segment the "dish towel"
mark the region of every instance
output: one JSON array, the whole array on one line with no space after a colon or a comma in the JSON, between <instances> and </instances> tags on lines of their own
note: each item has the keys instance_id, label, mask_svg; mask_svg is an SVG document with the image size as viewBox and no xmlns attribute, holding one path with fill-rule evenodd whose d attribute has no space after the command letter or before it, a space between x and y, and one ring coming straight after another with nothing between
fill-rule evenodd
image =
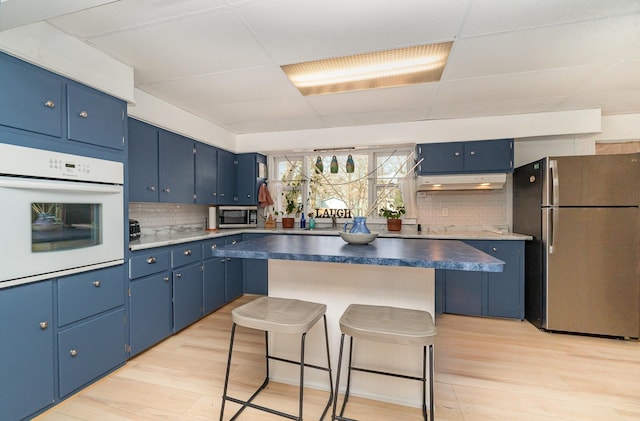
<instances>
[{"instance_id":1,"label":"dish towel","mask_svg":"<svg viewBox=\"0 0 640 421\"><path fill-rule=\"evenodd\" d=\"M266 185L266 183L262 183L259 189L258 198L259 206L262 207L270 206L274 204L269 191Z\"/></svg>"}]
</instances>

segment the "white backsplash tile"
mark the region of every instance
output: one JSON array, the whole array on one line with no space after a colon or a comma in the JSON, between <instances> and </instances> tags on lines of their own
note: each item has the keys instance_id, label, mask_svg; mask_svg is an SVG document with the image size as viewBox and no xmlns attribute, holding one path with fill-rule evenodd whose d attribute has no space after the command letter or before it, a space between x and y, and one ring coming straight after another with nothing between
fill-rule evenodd
<instances>
[{"instance_id":1,"label":"white backsplash tile","mask_svg":"<svg viewBox=\"0 0 640 421\"><path fill-rule=\"evenodd\" d=\"M137 220L140 224L142 235L152 235L165 232L193 230L200 230L204 229L206 219L208 215L208 205L182 204L151 203L137 202L131 202L129 205L129 218Z\"/></svg>"}]
</instances>

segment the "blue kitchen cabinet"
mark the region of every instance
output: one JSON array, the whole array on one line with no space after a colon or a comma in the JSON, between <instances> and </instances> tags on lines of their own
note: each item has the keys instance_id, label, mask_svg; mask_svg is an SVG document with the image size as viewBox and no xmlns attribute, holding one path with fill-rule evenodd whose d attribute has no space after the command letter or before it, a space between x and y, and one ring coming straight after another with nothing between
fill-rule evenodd
<instances>
[{"instance_id":1,"label":"blue kitchen cabinet","mask_svg":"<svg viewBox=\"0 0 640 421\"><path fill-rule=\"evenodd\" d=\"M159 201L165 203L194 203L194 189L195 185L194 164L194 141L183 136L163 130L159 130L159 152L158 156L159 176Z\"/></svg>"},{"instance_id":2,"label":"blue kitchen cabinet","mask_svg":"<svg viewBox=\"0 0 640 421\"><path fill-rule=\"evenodd\" d=\"M417 169L418 173L422 175L446 174L482 173L513 172L513 139L498 139L492 140L461 142L456 142L421 144L417 145L417 157L422 160Z\"/></svg>"},{"instance_id":3,"label":"blue kitchen cabinet","mask_svg":"<svg viewBox=\"0 0 640 421\"><path fill-rule=\"evenodd\" d=\"M203 308L203 284L202 261L202 247L200 243L186 243L172 248L171 253L172 258L173 302L174 330L176 332L184 328L202 317L204 313Z\"/></svg>"},{"instance_id":4,"label":"blue kitchen cabinet","mask_svg":"<svg viewBox=\"0 0 640 421\"><path fill-rule=\"evenodd\" d=\"M202 245L203 249L203 289L204 315L208 314L221 307L225 304L226 267L226 258L211 255L211 250L225 244L223 236L222 237L204 241Z\"/></svg>"},{"instance_id":5,"label":"blue kitchen cabinet","mask_svg":"<svg viewBox=\"0 0 640 421\"><path fill-rule=\"evenodd\" d=\"M243 259L244 263L244 293L267 295L268 293L268 259ZM243 241L246 241L262 237L269 234L243 234Z\"/></svg>"},{"instance_id":6,"label":"blue kitchen cabinet","mask_svg":"<svg viewBox=\"0 0 640 421\"><path fill-rule=\"evenodd\" d=\"M60 138L62 134L63 112L65 105L63 99L63 91L64 83L62 79L42 69L0 53L0 105L0 124L6 126Z\"/></svg>"},{"instance_id":7,"label":"blue kitchen cabinet","mask_svg":"<svg viewBox=\"0 0 640 421\"><path fill-rule=\"evenodd\" d=\"M2 419L11 420L23 419L36 412L41 410L54 402L54 357L53 281L44 281L25 285L0 289L0 330L3 336L0 345L0 404Z\"/></svg>"},{"instance_id":8,"label":"blue kitchen cabinet","mask_svg":"<svg viewBox=\"0 0 640 421\"><path fill-rule=\"evenodd\" d=\"M58 280L58 331L59 397L63 398L69 394L102 376L124 363L126 356L126 338L124 308L125 287L124 264L64 277Z\"/></svg>"},{"instance_id":9,"label":"blue kitchen cabinet","mask_svg":"<svg viewBox=\"0 0 640 421\"><path fill-rule=\"evenodd\" d=\"M266 156L255 153L245 153L236 155L237 165L237 183L236 190L237 204L242 205L258 205L258 193L260 185L265 182L266 177L259 177L258 170L258 165L266 165Z\"/></svg>"},{"instance_id":10,"label":"blue kitchen cabinet","mask_svg":"<svg viewBox=\"0 0 640 421\"><path fill-rule=\"evenodd\" d=\"M196 204L218 205L217 188L218 166L217 162L218 154L218 149L211 146L196 142L195 167L195 184Z\"/></svg>"},{"instance_id":11,"label":"blue kitchen cabinet","mask_svg":"<svg viewBox=\"0 0 640 421\"><path fill-rule=\"evenodd\" d=\"M236 204L236 165L237 163L235 154L224 150L218 150L218 158L217 162L218 166L217 184L218 188L218 204L223 205L231 205Z\"/></svg>"},{"instance_id":12,"label":"blue kitchen cabinet","mask_svg":"<svg viewBox=\"0 0 640 421\"><path fill-rule=\"evenodd\" d=\"M227 303L242 295L244 287L243 276L243 259L239 258L234 258L226 257L225 294L225 302ZM242 241L242 235L234 235L225 237L225 245L234 244Z\"/></svg>"},{"instance_id":13,"label":"blue kitchen cabinet","mask_svg":"<svg viewBox=\"0 0 640 421\"><path fill-rule=\"evenodd\" d=\"M126 102L120 100L85 86L67 83L67 110L68 138L71 140L119 150L123 150L125 146Z\"/></svg>"},{"instance_id":14,"label":"blue kitchen cabinet","mask_svg":"<svg viewBox=\"0 0 640 421\"><path fill-rule=\"evenodd\" d=\"M158 166L158 129L153 126L135 119L128 118L128 150L129 164L128 168L129 172L129 201L134 202L155 202L159 201Z\"/></svg>"},{"instance_id":15,"label":"blue kitchen cabinet","mask_svg":"<svg viewBox=\"0 0 640 421\"><path fill-rule=\"evenodd\" d=\"M524 319L524 265L523 254L524 242L507 240L494 241L486 240L464 241L470 245L505 262L503 272L480 272L445 270L439 272L436 281L443 283L443 301L442 312L467 315Z\"/></svg>"},{"instance_id":16,"label":"blue kitchen cabinet","mask_svg":"<svg viewBox=\"0 0 640 421\"><path fill-rule=\"evenodd\" d=\"M156 344L171 335L173 330L173 289L170 270L171 264L170 252L166 248L140 251L133 254L129 261L129 277L131 281L129 285L129 330L130 356L134 356Z\"/></svg>"},{"instance_id":17,"label":"blue kitchen cabinet","mask_svg":"<svg viewBox=\"0 0 640 421\"><path fill-rule=\"evenodd\" d=\"M120 308L62 330L58 334L59 384L59 393L61 398L66 396L124 363L126 358L125 321L124 308Z\"/></svg>"}]
</instances>

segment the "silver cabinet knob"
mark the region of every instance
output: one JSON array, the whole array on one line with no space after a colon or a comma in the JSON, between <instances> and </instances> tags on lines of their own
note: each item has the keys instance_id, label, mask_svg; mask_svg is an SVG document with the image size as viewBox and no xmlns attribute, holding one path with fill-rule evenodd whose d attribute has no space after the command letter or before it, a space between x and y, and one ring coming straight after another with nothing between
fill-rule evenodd
<instances>
[{"instance_id":1,"label":"silver cabinet knob","mask_svg":"<svg viewBox=\"0 0 640 421\"><path fill-rule=\"evenodd\" d=\"M220 196L224 197L225 194L223 193L221 193Z\"/></svg>"},{"instance_id":2,"label":"silver cabinet knob","mask_svg":"<svg viewBox=\"0 0 640 421\"><path fill-rule=\"evenodd\" d=\"M492 247L492 251L495 252L497 252L497 248L496 247Z\"/></svg>"},{"instance_id":3,"label":"silver cabinet knob","mask_svg":"<svg viewBox=\"0 0 640 421\"><path fill-rule=\"evenodd\" d=\"M218 195L214 192L210 194L212 195L210 196L214 196Z\"/></svg>"},{"instance_id":4,"label":"silver cabinet knob","mask_svg":"<svg viewBox=\"0 0 640 421\"><path fill-rule=\"evenodd\" d=\"M150 186L149 185L148 190L155 192L156 191L156 187L154 186Z\"/></svg>"},{"instance_id":5,"label":"silver cabinet knob","mask_svg":"<svg viewBox=\"0 0 640 421\"><path fill-rule=\"evenodd\" d=\"M148 258L147 258L146 262L149 264L153 264L157 261L155 257L151 256Z\"/></svg>"},{"instance_id":6,"label":"silver cabinet knob","mask_svg":"<svg viewBox=\"0 0 640 421\"><path fill-rule=\"evenodd\" d=\"M474 156L476 153L475 151L470 151L470 155Z\"/></svg>"},{"instance_id":7,"label":"silver cabinet knob","mask_svg":"<svg viewBox=\"0 0 640 421\"><path fill-rule=\"evenodd\" d=\"M183 252L183 253L185 256L189 256L192 255L192 250L188 249Z\"/></svg>"},{"instance_id":8,"label":"silver cabinet knob","mask_svg":"<svg viewBox=\"0 0 640 421\"><path fill-rule=\"evenodd\" d=\"M83 110L83 112L82 110L79 114L79 116L83 118L87 118L88 117L88 113L87 112Z\"/></svg>"},{"instance_id":9,"label":"silver cabinet knob","mask_svg":"<svg viewBox=\"0 0 640 421\"><path fill-rule=\"evenodd\" d=\"M164 191L162 192L169 193L171 192L170 188L166 188L162 190Z\"/></svg>"},{"instance_id":10,"label":"silver cabinet knob","mask_svg":"<svg viewBox=\"0 0 640 421\"><path fill-rule=\"evenodd\" d=\"M48 327L48 322L44 321L46 322L40 322L39 325L42 330L47 329Z\"/></svg>"},{"instance_id":11,"label":"silver cabinet knob","mask_svg":"<svg viewBox=\"0 0 640 421\"><path fill-rule=\"evenodd\" d=\"M226 261L231 261L231 259L229 256L227 259L226 257Z\"/></svg>"},{"instance_id":12,"label":"silver cabinet knob","mask_svg":"<svg viewBox=\"0 0 640 421\"><path fill-rule=\"evenodd\" d=\"M55 106L55 102L52 100L48 100L44 102L44 105L49 108L54 108Z\"/></svg>"},{"instance_id":13,"label":"silver cabinet knob","mask_svg":"<svg viewBox=\"0 0 640 421\"><path fill-rule=\"evenodd\" d=\"M237 240L233 240L231 244L236 244L237 242Z\"/></svg>"},{"instance_id":14,"label":"silver cabinet knob","mask_svg":"<svg viewBox=\"0 0 640 421\"><path fill-rule=\"evenodd\" d=\"M72 357L74 357L78 355L78 353L76 349L71 349L69 352Z\"/></svg>"},{"instance_id":15,"label":"silver cabinet knob","mask_svg":"<svg viewBox=\"0 0 640 421\"><path fill-rule=\"evenodd\" d=\"M169 282L170 278L168 277L164 277L164 281L167 282Z\"/></svg>"},{"instance_id":16,"label":"silver cabinet knob","mask_svg":"<svg viewBox=\"0 0 640 421\"><path fill-rule=\"evenodd\" d=\"M101 286L101 281L95 280L97 281L93 281L93 285L97 288Z\"/></svg>"},{"instance_id":17,"label":"silver cabinet knob","mask_svg":"<svg viewBox=\"0 0 640 421\"><path fill-rule=\"evenodd\" d=\"M249 194L247 194L247 198L251 198L251 195Z\"/></svg>"},{"instance_id":18,"label":"silver cabinet knob","mask_svg":"<svg viewBox=\"0 0 640 421\"><path fill-rule=\"evenodd\" d=\"M182 276L182 274L180 273L176 273L176 278L181 278Z\"/></svg>"},{"instance_id":19,"label":"silver cabinet knob","mask_svg":"<svg viewBox=\"0 0 640 421\"><path fill-rule=\"evenodd\" d=\"M460 156L460 152L454 152L454 156L457 156L455 157Z\"/></svg>"},{"instance_id":20,"label":"silver cabinet knob","mask_svg":"<svg viewBox=\"0 0 640 421\"><path fill-rule=\"evenodd\" d=\"M215 245L214 243L211 247L211 249L216 249L217 247L216 243Z\"/></svg>"}]
</instances>

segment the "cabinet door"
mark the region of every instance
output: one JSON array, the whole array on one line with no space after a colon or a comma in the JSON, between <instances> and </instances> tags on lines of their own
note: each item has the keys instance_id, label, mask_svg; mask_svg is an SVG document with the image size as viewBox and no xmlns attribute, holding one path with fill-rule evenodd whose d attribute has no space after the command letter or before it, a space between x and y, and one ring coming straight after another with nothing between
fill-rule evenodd
<instances>
[{"instance_id":1,"label":"cabinet door","mask_svg":"<svg viewBox=\"0 0 640 421\"><path fill-rule=\"evenodd\" d=\"M467 315L474 315L478 316L482 315L483 279L482 272L446 270L444 275L445 283L444 289L445 303L444 309L446 313L462 314Z\"/></svg>"},{"instance_id":2,"label":"cabinet door","mask_svg":"<svg viewBox=\"0 0 640 421\"><path fill-rule=\"evenodd\" d=\"M418 145L418 155L419 159L424 159L418 168L418 173L423 174L454 173L459 173L463 171L464 167L464 147L462 142L457 142L453 143L435 143Z\"/></svg>"},{"instance_id":3,"label":"cabinet door","mask_svg":"<svg viewBox=\"0 0 640 421\"><path fill-rule=\"evenodd\" d=\"M465 142L464 147L464 168L465 172L509 172L513 170L513 139L499 139L495 140Z\"/></svg>"},{"instance_id":4,"label":"cabinet door","mask_svg":"<svg viewBox=\"0 0 640 421\"><path fill-rule=\"evenodd\" d=\"M53 291L52 281L44 281L23 286L0 289L0 330L2 334L0 345L0 406L3 419L14 420L22 419L54 402L54 378Z\"/></svg>"},{"instance_id":5,"label":"cabinet door","mask_svg":"<svg viewBox=\"0 0 640 421\"><path fill-rule=\"evenodd\" d=\"M173 323L172 304L173 293L170 272L165 272L130 282L130 334L131 356L136 355L171 335Z\"/></svg>"},{"instance_id":6,"label":"cabinet door","mask_svg":"<svg viewBox=\"0 0 640 421\"><path fill-rule=\"evenodd\" d=\"M43 71L25 63L21 63L8 58L5 54L0 54L0 106L0 124L11 127L57 137L61 137L62 128L63 96L63 81Z\"/></svg>"},{"instance_id":7,"label":"cabinet door","mask_svg":"<svg viewBox=\"0 0 640 421\"><path fill-rule=\"evenodd\" d=\"M242 205L257 205L258 182L256 177L257 173L257 167L256 154L250 153L246 154L240 154L236 156L237 160L237 204Z\"/></svg>"},{"instance_id":8,"label":"cabinet door","mask_svg":"<svg viewBox=\"0 0 640 421\"><path fill-rule=\"evenodd\" d=\"M159 195L159 201L165 203L194 203L194 156L193 152L194 142L188 138L162 130L159 130L159 184L160 188Z\"/></svg>"},{"instance_id":9,"label":"cabinet door","mask_svg":"<svg viewBox=\"0 0 640 421\"><path fill-rule=\"evenodd\" d=\"M218 204L224 205L225 204L235 204L236 171L235 159L235 155L225 150L218 150Z\"/></svg>"},{"instance_id":10,"label":"cabinet door","mask_svg":"<svg viewBox=\"0 0 640 421\"><path fill-rule=\"evenodd\" d=\"M217 179L218 165L217 163L218 149L213 147L199 143L196 144L195 167L195 183L196 203L214 205L218 204L217 195Z\"/></svg>"},{"instance_id":11,"label":"cabinet door","mask_svg":"<svg viewBox=\"0 0 640 421\"><path fill-rule=\"evenodd\" d=\"M129 163L128 167L129 173L129 202L156 202L159 200L158 169L158 129L148 124L130 118L128 121L128 151Z\"/></svg>"},{"instance_id":12,"label":"cabinet door","mask_svg":"<svg viewBox=\"0 0 640 421\"><path fill-rule=\"evenodd\" d=\"M200 318L203 314L203 278L201 264L198 263L173 270L174 324L174 331L178 331L182 329Z\"/></svg>"},{"instance_id":13,"label":"cabinet door","mask_svg":"<svg viewBox=\"0 0 640 421\"><path fill-rule=\"evenodd\" d=\"M124 309L120 309L64 330L58 333L59 373L59 393L62 398L125 362L125 338Z\"/></svg>"},{"instance_id":14,"label":"cabinet door","mask_svg":"<svg viewBox=\"0 0 640 421\"><path fill-rule=\"evenodd\" d=\"M268 294L268 259L243 259L244 269L244 293L261 294L265 295ZM243 241L245 241L262 237L268 234L243 234Z\"/></svg>"},{"instance_id":15,"label":"cabinet door","mask_svg":"<svg viewBox=\"0 0 640 421\"><path fill-rule=\"evenodd\" d=\"M214 257L204 261L203 266L203 288L204 314L208 314L217 309L225 304L225 266L226 259L222 257Z\"/></svg>"},{"instance_id":16,"label":"cabinet door","mask_svg":"<svg viewBox=\"0 0 640 421\"><path fill-rule=\"evenodd\" d=\"M487 273L487 296L486 315L497 317L515 318L524 319L524 282L523 284L524 273L523 252L524 242L520 241L495 241L493 242L488 242L485 252L505 262L503 272Z\"/></svg>"},{"instance_id":17,"label":"cabinet door","mask_svg":"<svg viewBox=\"0 0 640 421\"><path fill-rule=\"evenodd\" d=\"M226 273L225 296L225 302L229 302L242 295L244 286L243 283L243 259L237 258L228 258L226 260ZM239 236L232 236L226 237L225 242L227 244L234 244L237 242L242 241L242 236L238 235Z\"/></svg>"},{"instance_id":18,"label":"cabinet door","mask_svg":"<svg viewBox=\"0 0 640 421\"><path fill-rule=\"evenodd\" d=\"M124 150L124 141L126 106L125 102L89 88L68 84L67 89L67 104L68 138L72 140L119 150Z\"/></svg>"}]
</instances>

